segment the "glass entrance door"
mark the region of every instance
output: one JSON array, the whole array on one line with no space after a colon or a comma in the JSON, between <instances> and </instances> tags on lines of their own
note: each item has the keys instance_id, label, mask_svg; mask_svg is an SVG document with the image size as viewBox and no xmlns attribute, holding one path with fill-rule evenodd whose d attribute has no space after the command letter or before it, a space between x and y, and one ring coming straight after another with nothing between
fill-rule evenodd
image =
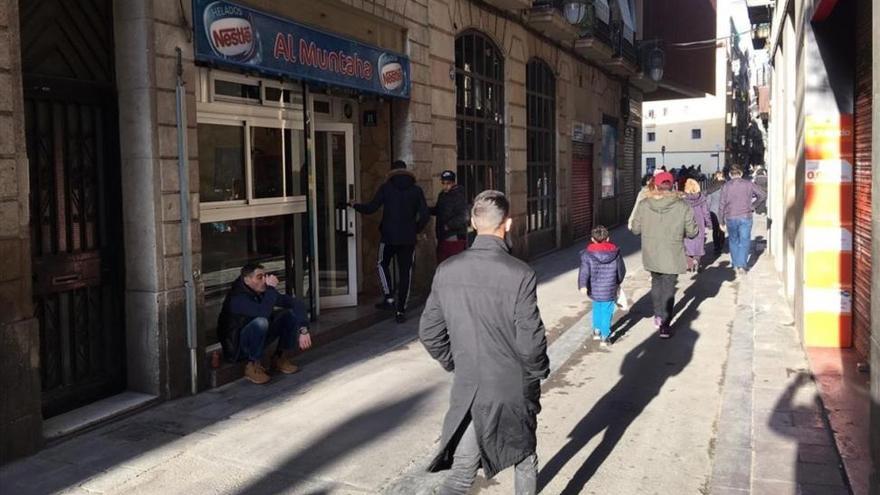
<instances>
[{"instance_id":1,"label":"glass entrance door","mask_svg":"<svg viewBox=\"0 0 880 495\"><path fill-rule=\"evenodd\" d=\"M349 124L319 124L315 128L315 160L318 267L319 307L322 309L336 307L353 306L357 304L356 220L354 209L348 207L348 202L353 199L354 185L353 126Z\"/></svg>"}]
</instances>

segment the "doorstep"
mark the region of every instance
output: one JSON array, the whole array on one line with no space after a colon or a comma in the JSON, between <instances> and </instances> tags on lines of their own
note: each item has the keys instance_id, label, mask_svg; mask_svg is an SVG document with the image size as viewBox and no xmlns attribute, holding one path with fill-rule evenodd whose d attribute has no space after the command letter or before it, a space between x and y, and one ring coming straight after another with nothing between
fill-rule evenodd
<instances>
[{"instance_id":1,"label":"doorstep","mask_svg":"<svg viewBox=\"0 0 880 495\"><path fill-rule=\"evenodd\" d=\"M82 432L90 428L127 415L145 408L158 400L157 396L130 391L126 391L119 394L112 396L48 419L43 422L43 438L48 442L53 442L74 434Z\"/></svg>"},{"instance_id":2,"label":"doorstep","mask_svg":"<svg viewBox=\"0 0 880 495\"><path fill-rule=\"evenodd\" d=\"M807 347L807 351L811 369L817 383L820 396L829 420L837 448L843 461L845 471L854 495L868 495L871 466L871 454L869 448L870 426L870 408L869 373L860 371L860 362L864 361L854 349L826 348Z\"/></svg>"},{"instance_id":3,"label":"doorstep","mask_svg":"<svg viewBox=\"0 0 880 495\"><path fill-rule=\"evenodd\" d=\"M312 322L310 328L312 336L313 349L325 345L389 319L393 318L393 313L375 308L375 300L353 307L324 310L317 321ZM222 354L221 345L217 343L206 348L205 356L208 366L208 388L216 388L232 382L243 377L246 362L230 363L223 360L218 368L211 368L212 355L215 351ZM414 299L407 313L408 319L417 318L420 313L420 307L423 301Z\"/></svg>"}]
</instances>

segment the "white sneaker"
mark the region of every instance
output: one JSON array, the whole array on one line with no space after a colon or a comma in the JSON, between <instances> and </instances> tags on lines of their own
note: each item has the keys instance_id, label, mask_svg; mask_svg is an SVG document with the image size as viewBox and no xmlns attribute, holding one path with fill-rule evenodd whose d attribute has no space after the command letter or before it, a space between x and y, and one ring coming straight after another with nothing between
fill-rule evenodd
<instances>
[{"instance_id":1,"label":"white sneaker","mask_svg":"<svg viewBox=\"0 0 880 495\"><path fill-rule=\"evenodd\" d=\"M601 340L601 337L599 332L598 331L594 329L592 335L592 340Z\"/></svg>"}]
</instances>

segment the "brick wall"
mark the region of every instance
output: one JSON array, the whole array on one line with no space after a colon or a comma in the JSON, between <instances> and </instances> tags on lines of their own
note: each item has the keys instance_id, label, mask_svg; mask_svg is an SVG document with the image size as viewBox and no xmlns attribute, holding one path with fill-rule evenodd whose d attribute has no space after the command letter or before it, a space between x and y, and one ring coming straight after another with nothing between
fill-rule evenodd
<instances>
[{"instance_id":1,"label":"brick wall","mask_svg":"<svg viewBox=\"0 0 880 495\"><path fill-rule=\"evenodd\" d=\"M0 464L35 451L42 442L41 430L42 426L39 369L39 328L32 315L28 196L29 192L28 167L25 142L18 26L18 0L0 0L0 309L0 376Z\"/></svg>"}]
</instances>

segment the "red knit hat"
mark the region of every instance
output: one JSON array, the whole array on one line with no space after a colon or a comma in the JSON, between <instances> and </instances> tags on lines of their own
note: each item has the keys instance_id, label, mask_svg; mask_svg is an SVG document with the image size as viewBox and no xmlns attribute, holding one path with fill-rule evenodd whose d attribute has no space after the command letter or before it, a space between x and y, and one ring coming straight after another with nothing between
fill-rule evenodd
<instances>
[{"instance_id":1,"label":"red knit hat","mask_svg":"<svg viewBox=\"0 0 880 495\"><path fill-rule=\"evenodd\" d=\"M654 180L657 185L667 182L670 183L674 183L675 180L672 174L668 172L662 172L654 176Z\"/></svg>"}]
</instances>

